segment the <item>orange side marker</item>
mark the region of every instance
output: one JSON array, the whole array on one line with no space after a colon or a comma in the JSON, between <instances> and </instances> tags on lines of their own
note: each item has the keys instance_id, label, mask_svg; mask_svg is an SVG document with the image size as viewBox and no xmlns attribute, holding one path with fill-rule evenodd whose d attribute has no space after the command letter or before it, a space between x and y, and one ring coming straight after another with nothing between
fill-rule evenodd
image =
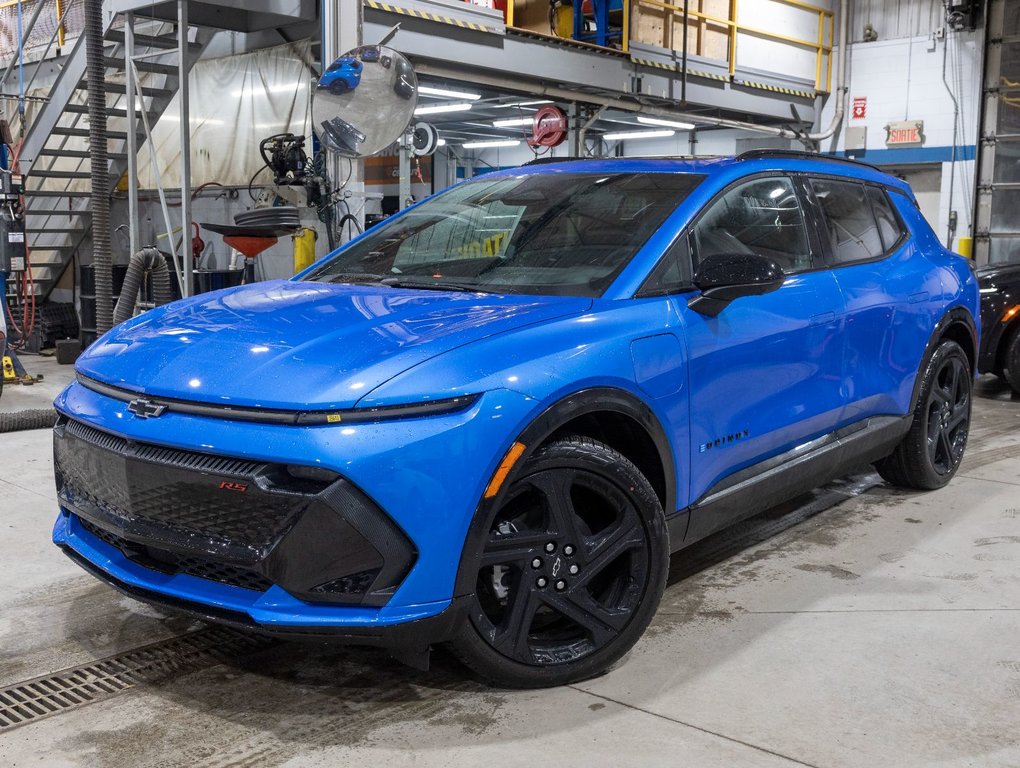
<instances>
[{"instance_id":1,"label":"orange side marker","mask_svg":"<svg viewBox=\"0 0 1020 768\"><path fill-rule=\"evenodd\" d=\"M484 493L484 498L488 499L494 497L499 491L503 483L513 466L523 453L527 447L522 443L515 441L507 452L493 476Z\"/></svg>"}]
</instances>

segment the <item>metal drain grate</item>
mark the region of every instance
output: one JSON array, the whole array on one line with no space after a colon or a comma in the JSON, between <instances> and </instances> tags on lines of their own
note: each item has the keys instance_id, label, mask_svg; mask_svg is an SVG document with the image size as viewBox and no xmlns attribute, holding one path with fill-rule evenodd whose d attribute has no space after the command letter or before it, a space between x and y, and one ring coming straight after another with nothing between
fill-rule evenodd
<instances>
[{"instance_id":1,"label":"metal drain grate","mask_svg":"<svg viewBox=\"0 0 1020 768\"><path fill-rule=\"evenodd\" d=\"M212 627L51 674L15 684L0 690L0 732L52 715L107 698L138 685L165 680L175 675L213 666L229 659L265 648L276 643L273 639L217 627Z\"/></svg>"}]
</instances>

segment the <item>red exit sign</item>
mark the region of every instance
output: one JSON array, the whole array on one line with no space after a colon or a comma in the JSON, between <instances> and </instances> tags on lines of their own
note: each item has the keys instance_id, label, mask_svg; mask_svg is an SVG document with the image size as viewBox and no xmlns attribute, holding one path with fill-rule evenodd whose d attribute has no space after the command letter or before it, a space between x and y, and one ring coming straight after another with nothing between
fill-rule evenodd
<instances>
[{"instance_id":1,"label":"red exit sign","mask_svg":"<svg viewBox=\"0 0 1020 768\"><path fill-rule=\"evenodd\" d=\"M923 121L911 121L890 122L886 127L887 135L886 142L887 146L918 146L924 143L923 125Z\"/></svg>"}]
</instances>

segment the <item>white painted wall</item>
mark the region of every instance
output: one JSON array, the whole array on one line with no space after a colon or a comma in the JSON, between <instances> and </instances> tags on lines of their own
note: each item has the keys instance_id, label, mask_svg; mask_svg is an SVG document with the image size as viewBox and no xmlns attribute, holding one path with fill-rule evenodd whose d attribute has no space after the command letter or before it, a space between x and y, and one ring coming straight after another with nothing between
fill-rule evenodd
<instances>
[{"instance_id":1,"label":"white painted wall","mask_svg":"<svg viewBox=\"0 0 1020 768\"><path fill-rule=\"evenodd\" d=\"M954 107L950 89L959 101L960 111L955 145L972 156L978 137L980 110L982 51L983 40L980 32L951 32L945 40L937 40L932 35L850 44L849 107L856 96L867 98L867 116L857 120L849 113L844 127L867 127L867 149L858 159L881 164L909 164L924 161L926 153L917 151L899 158L885 151L886 126L890 121L924 120L925 149L942 148L953 145ZM940 238L945 241L950 210L957 210L959 220L956 237L971 235L976 164L973 160L957 161L954 172L949 162L942 161L943 193L935 229ZM834 139L824 144L823 151L844 152L845 130L841 130ZM836 102L831 97L822 108L819 125L829 125ZM952 201L948 195L951 179L955 176ZM945 62L945 83L942 75Z\"/></svg>"}]
</instances>

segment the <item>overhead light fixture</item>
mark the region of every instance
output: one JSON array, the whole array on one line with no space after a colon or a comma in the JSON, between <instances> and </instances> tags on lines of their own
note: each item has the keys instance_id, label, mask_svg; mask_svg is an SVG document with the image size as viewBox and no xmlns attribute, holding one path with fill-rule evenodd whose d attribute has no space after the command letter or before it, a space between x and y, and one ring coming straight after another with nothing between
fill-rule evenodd
<instances>
[{"instance_id":1,"label":"overhead light fixture","mask_svg":"<svg viewBox=\"0 0 1020 768\"><path fill-rule=\"evenodd\" d=\"M490 141L478 141L465 143L460 146L465 149L475 149L518 146L521 143L520 140L492 140Z\"/></svg>"},{"instance_id":2,"label":"overhead light fixture","mask_svg":"<svg viewBox=\"0 0 1020 768\"><path fill-rule=\"evenodd\" d=\"M444 89L419 85L418 89L418 93L422 95L466 100L473 101L481 98L481 94L454 90Z\"/></svg>"},{"instance_id":3,"label":"overhead light fixture","mask_svg":"<svg viewBox=\"0 0 1020 768\"><path fill-rule=\"evenodd\" d=\"M493 121L492 126L498 128L504 128L528 125L534 124L534 117L524 117L522 118L506 119Z\"/></svg>"},{"instance_id":4,"label":"overhead light fixture","mask_svg":"<svg viewBox=\"0 0 1020 768\"><path fill-rule=\"evenodd\" d=\"M650 131L616 132L603 134L602 138L606 140L643 139L671 137L677 132L673 130L652 130Z\"/></svg>"},{"instance_id":5,"label":"overhead light fixture","mask_svg":"<svg viewBox=\"0 0 1020 768\"><path fill-rule=\"evenodd\" d=\"M442 138L438 138L440 139L437 139L437 146L445 146L447 142L446 141L446 140Z\"/></svg>"},{"instance_id":6,"label":"overhead light fixture","mask_svg":"<svg viewBox=\"0 0 1020 768\"><path fill-rule=\"evenodd\" d=\"M434 105L418 107L414 110L414 115L420 115L444 113L466 111L471 110L473 105L466 102L461 102L457 103L439 104Z\"/></svg>"},{"instance_id":7,"label":"overhead light fixture","mask_svg":"<svg viewBox=\"0 0 1020 768\"><path fill-rule=\"evenodd\" d=\"M638 116L637 121L642 124L648 125L663 126L680 130L693 130L696 125L689 123L642 116Z\"/></svg>"}]
</instances>

